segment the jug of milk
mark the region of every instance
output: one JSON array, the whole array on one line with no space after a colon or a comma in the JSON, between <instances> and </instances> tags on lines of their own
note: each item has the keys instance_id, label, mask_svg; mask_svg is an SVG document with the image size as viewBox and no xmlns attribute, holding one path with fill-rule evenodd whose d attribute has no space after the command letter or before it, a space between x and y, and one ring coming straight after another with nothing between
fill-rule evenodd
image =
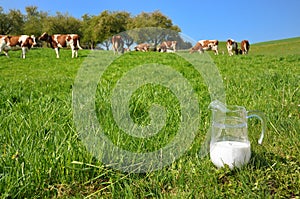
<instances>
[{"instance_id":1,"label":"jug of milk","mask_svg":"<svg viewBox=\"0 0 300 199\"><path fill-rule=\"evenodd\" d=\"M244 107L240 106L227 106L218 100L211 102L210 106L209 106L212 111L211 132L210 144L209 145L210 158L214 165L219 168L223 167L227 164L231 170L235 167L240 167L245 164L249 162L251 155L251 149L250 142L248 138L248 134L247 119L254 117L258 118L261 122L261 126L262 128L260 137L257 143L261 144L264 136L266 126L265 125L265 118L264 114L258 111L247 111Z\"/></svg>"}]
</instances>

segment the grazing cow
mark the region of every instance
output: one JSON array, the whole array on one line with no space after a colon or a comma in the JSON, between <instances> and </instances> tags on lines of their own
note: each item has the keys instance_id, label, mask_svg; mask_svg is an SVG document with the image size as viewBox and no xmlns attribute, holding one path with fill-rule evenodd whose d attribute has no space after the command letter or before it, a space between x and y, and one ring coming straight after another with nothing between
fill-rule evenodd
<instances>
[{"instance_id":1,"label":"grazing cow","mask_svg":"<svg viewBox=\"0 0 300 199\"><path fill-rule=\"evenodd\" d=\"M56 57L59 58L59 49L65 47L70 46L72 50L72 58L77 57L78 57L78 49L82 49L79 42L80 38L79 35L75 34L60 34L48 35L45 31L39 38L39 40L48 42L55 51L56 53Z\"/></svg>"},{"instance_id":2,"label":"grazing cow","mask_svg":"<svg viewBox=\"0 0 300 199\"><path fill-rule=\"evenodd\" d=\"M149 51L150 47L150 44L144 43L140 44L138 44L138 45L134 47L135 51L140 51L145 52Z\"/></svg>"},{"instance_id":3,"label":"grazing cow","mask_svg":"<svg viewBox=\"0 0 300 199\"><path fill-rule=\"evenodd\" d=\"M203 53L205 51L211 50L215 52L215 55L218 55L218 42L219 44L218 40L202 40L198 41L195 45L195 46L190 49L190 53L192 53L196 51L199 51L199 53Z\"/></svg>"},{"instance_id":4,"label":"grazing cow","mask_svg":"<svg viewBox=\"0 0 300 199\"><path fill-rule=\"evenodd\" d=\"M9 42L9 41L6 35L0 35L0 53L1 53L3 49L4 54L8 57L7 49L4 48L7 46L7 42Z\"/></svg>"},{"instance_id":5,"label":"grazing cow","mask_svg":"<svg viewBox=\"0 0 300 199\"><path fill-rule=\"evenodd\" d=\"M234 51L237 56L238 54L238 43L235 41L231 39L228 39L226 43L227 51L228 49L229 56L231 56L235 53L233 53Z\"/></svg>"},{"instance_id":6,"label":"grazing cow","mask_svg":"<svg viewBox=\"0 0 300 199\"><path fill-rule=\"evenodd\" d=\"M36 43L34 35L30 36L26 35L13 36L7 35L9 36L2 36L4 35L0 36L0 53L3 49L4 54L8 57L9 57L8 53L8 49L5 49L5 47L12 48L10 47L20 46L22 50L21 58L25 59L26 57L26 51L27 47L29 49L33 47Z\"/></svg>"},{"instance_id":7,"label":"grazing cow","mask_svg":"<svg viewBox=\"0 0 300 199\"><path fill-rule=\"evenodd\" d=\"M158 47L157 50L159 52L168 52L168 51L172 52L176 52L176 49L177 41L166 41L162 42Z\"/></svg>"},{"instance_id":8,"label":"grazing cow","mask_svg":"<svg viewBox=\"0 0 300 199\"><path fill-rule=\"evenodd\" d=\"M248 52L250 48L250 44L248 40L242 40L241 44L241 48L242 54L248 54Z\"/></svg>"},{"instance_id":9,"label":"grazing cow","mask_svg":"<svg viewBox=\"0 0 300 199\"><path fill-rule=\"evenodd\" d=\"M115 54L121 52L119 53L124 53L124 42L121 36L120 35L116 35L112 37L112 46L114 53Z\"/></svg>"}]
</instances>

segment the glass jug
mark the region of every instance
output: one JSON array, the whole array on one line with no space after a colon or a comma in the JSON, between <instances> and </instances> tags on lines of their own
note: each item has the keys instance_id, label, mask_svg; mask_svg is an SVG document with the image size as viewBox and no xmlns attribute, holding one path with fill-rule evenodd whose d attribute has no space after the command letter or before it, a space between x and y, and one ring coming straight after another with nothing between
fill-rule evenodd
<instances>
[{"instance_id":1,"label":"glass jug","mask_svg":"<svg viewBox=\"0 0 300 199\"><path fill-rule=\"evenodd\" d=\"M265 125L265 117L263 113L256 111L247 111L244 107L240 106L226 106L221 102L216 100L210 103L209 107L212 111L212 121L210 143L209 152L210 150L210 158L214 165L219 168L227 164L231 170L234 167L240 167L245 164L249 162L251 155L251 151L250 142L248 138L247 125L247 119L254 117L258 118L261 122L261 126L262 128L260 137L257 143L261 144L264 136L266 126Z\"/></svg>"}]
</instances>

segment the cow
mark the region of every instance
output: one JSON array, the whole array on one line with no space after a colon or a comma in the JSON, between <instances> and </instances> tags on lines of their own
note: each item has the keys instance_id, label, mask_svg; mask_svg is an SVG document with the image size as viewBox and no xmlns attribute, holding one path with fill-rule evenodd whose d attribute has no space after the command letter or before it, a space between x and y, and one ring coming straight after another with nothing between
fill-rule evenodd
<instances>
[{"instance_id":1,"label":"cow","mask_svg":"<svg viewBox=\"0 0 300 199\"><path fill-rule=\"evenodd\" d=\"M0 51L1 53L3 49L4 54L8 57L9 57L7 48L15 47L16 46L20 46L22 50L21 57L21 58L25 59L26 57L26 51L27 49L31 49L36 43L34 35L30 36L26 35L20 35L16 36L6 35L1 35L0 38Z\"/></svg>"},{"instance_id":2,"label":"cow","mask_svg":"<svg viewBox=\"0 0 300 199\"><path fill-rule=\"evenodd\" d=\"M162 42L157 48L157 51L160 52L176 52L176 49L177 41L166 41Z\"/></svg>"},{"instance_id":3,"label":"cow","mask_svg":"<svg viewBox=\"0 0 300 199\"><path fill-rule=\"evenodd\" d=\"M115 55L117 52L117 54L120 53L124 53L124 42L121 36L120 35L116 35L112 37L112 47Z\"/></svg>"},{"instance_id":4,"label":"cow","mask_svg":"<svg viewBox=\"0 0 300 199\"><path fill-rule=\"evenodd\" d=\"M245 54L243 55L248 54L250 48L250 44L248 40L242 40L241 43L241 50L242 54Z\"/></svg>"},{"instance_id":5,"label":"cow","mask_svg":"<svg viewBox=\"0 0 300 199\"><path fill-rule=\"evenodd\" d=\"M226 46L230 57L231 56L235 54L233 53L234 51L237 56L238 54L238 43L232 39L228 39L226 43Z\"/></svg>"},{"instance_id":6,"label":"cow","mask_svg":"<svg viewBox=\"0 0 300 199\"><path fill-rule=\"evenodd\" d=\"M9 42L9 41L6 35L0 35L0 53L1 53L3 49L4 54L8 57L7 49L4 48L7 46L7 42Z\"/></svg>"},{"instance_id":7,"label":"cow","mask_svg":"<svg viewBox=\"0 0 300 199\"><path fill-rule=\"evenodd\" d=\"M190 53L192 53L196 51L199 51L199 53L204 53L204 51L206 51L211 50L215 52L215 56L216 55L220 54L218 52L218 42L219 44L218 40L202 40L198 41L195 45L195 46L190 49Z\"/></svg>"},{"instance_id":8,"label":"cow","mask_svg":"<svg viewBox=\"0 0 300 199\"><path fill-rule=\"evenodd\" d=\"M150 44L144 43L140 44L138 44L138 45L134 47L135 51L140 51L145 52L149 51L150 47Z\"/></svg>"},{"instance_id":9,"label":"cow","mask_svg":"<svg viewBox=\"0 0 300 199\"><path fill-rule=\"evenodd\" d=\"M80 39L79 35L75 34L58 34L50 35L46 32L44 32L39 38L39 40L48 42L53 49L54 49L56 53L56 57L59 58L59 49L65 47L70 46L72 50L72 58L77 57L78 57L78 49L82 49L82 48L79 43Z\"/></svg>"}]
</instances>

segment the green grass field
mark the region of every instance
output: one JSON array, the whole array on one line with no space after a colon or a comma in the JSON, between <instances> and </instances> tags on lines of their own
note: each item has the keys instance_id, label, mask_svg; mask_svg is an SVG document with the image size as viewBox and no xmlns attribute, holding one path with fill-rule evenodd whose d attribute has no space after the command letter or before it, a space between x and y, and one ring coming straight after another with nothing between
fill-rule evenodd
<instances>
[{"instance_id":1,"label":"green grass field","mask_svg":"<svg viewBox=\"0 0 300 199\"><path fill-rule=\"evenodd\" d=\"M216 169L208 157L200 159L198 155L210 123L210 112L207 108L210 102L210 96L207 86L198 72L186 61L177 55L152 52L147 53L129 52L115 60L104 73L97 88L95 105L100 124L115 145L134 152L144 152L158 150L172 140L176 134L180 120L180 106L176 96L167 89L158 85L145 85L134 92L130 100L130 114L135 124L146 125L152 122L148 111L153 103L166 107L166 124L160 133L148 139L133 138L118 128L111 112L110 98L112 89L126 72L138 65L155 63L173 66L175 70L180 72L190 83L197 97L201 115L199 128L188 151L170 165L156 171L145 173L126 173L106 166L89 152L82 142L73 120L72 91L77 73L90 52L86 50L79 51L79 58L71 59L71 50L61 50L61 59L56 59L53 49L33 49L29 51L25 60L20 58L21 51L10 51L10 58L0 55L0 198L82 198L86 197L121 198L300 198L300 133L300 93L299 89L300 69L300 37L286 40L267 42L251 45L249 55L229 57L227 53L216 56L210 54L222 77L228 103L245 106L249 110L261 110L267 117L267 130L262 146L257 145L260 128L259 121L249 120L249 137L251 141L252 155L250 162L240 169ZM105 58L113 56L113 52L99 51L98 53ZM203 55L193 54L196 59ZM221 43L221 52L226 47Z\"/></svg>"}]
</instances>

